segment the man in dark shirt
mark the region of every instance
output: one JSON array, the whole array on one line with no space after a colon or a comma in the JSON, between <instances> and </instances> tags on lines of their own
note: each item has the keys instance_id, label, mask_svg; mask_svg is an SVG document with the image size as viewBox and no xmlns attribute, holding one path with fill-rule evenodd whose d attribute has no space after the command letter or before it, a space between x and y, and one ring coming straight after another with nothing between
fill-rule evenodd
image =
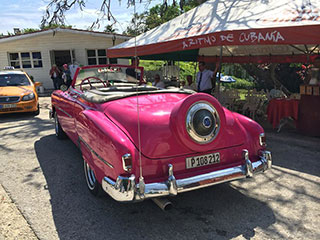
<instances>
[{"instance_id":1,"label":"man in dark shirt","mask_svg":"<svg viewBox=\"0 0 320 240\"><path fill-rule=\"evenodd\" d=\"M140 74L138 71L137 73L135 68L139 66L139 60L138 56L136 59L136 57L132 57L131 60L131 67L126 69L126 74L133 77L134 78L138 79L139 81L140 79Z\"/></svg>"}]
</instances>

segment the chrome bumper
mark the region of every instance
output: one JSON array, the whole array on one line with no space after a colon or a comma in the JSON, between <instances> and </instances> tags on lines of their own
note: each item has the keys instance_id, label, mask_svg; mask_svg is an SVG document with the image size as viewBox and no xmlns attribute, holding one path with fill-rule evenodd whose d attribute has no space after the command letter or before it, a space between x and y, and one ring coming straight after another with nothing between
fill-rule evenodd
<instances>
[{"instance_id":1,"label":"chrome bumper","mask_svg":"<svg viewBox=\"0 0 320 240\"><path fill-rule=\"evenodd\" d=\"M51 108L49 111L49 119L53 119L54 117L54 113Z\"/></svg>"},{"instance_id":2,"label":"chrome bumper","mask_svg":"<svg viewBox=\"0 0 320 240\"><path fill-rule=\"evenodd\" d=\"M168 180L164 182L144 184L143 178L140 178L138 184L135 183L135 178L134 174L129 177L123 177L119 176L115 182L106 176L102 181L102 186L103 190L116 200L121 202L140 201L149 198L161 197L171 195L176 195L180 193L206 187L225 182L253 176L255 173L263 172L272 167L272 159L270 151L263 151L258 161L252 163L249 159L249 155L247 150L243 150L243 156L246 164L229 168L187 178L176 180L173 174L173 166L169 163Z\"/></svg>"}]
</instances>

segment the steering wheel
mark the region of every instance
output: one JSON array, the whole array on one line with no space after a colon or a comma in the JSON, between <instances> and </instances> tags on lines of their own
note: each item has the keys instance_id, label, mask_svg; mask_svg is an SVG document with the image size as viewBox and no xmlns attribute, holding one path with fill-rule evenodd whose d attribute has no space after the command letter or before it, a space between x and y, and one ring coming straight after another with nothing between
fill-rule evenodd
<instances>
[{"instance_id":1,"label":"steering wheel","mask_svg":"<svg viewBox=\"0 0 320 240\"><path fill-rule=\"evenodd\" d=\"M88 77L83 79L80 84L80 89L82 92L82 86L85 81L87 81L89 83L90 87L90 89L94 89L93 88L91 81L88 79L92 79L90 78L97 80L102 83L104 87L108 87L107 86L104 81L103 81L99 78L94 76L90 76Z\"/></svg>"}]
</instances>

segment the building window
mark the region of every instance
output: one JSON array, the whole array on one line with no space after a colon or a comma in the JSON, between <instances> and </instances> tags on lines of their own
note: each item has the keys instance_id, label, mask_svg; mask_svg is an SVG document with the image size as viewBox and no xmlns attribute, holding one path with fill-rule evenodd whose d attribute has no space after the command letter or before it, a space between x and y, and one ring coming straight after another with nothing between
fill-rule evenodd
<instances>
[{"instance_id":1,"label":"building window","mask_svg":"<svg viewBox=\"0 0 320 240\"><path fill-rule=\"evenodd\" d=\"M10 66L13 66L15 68L20 68L20 64L19 55L18 53L9 53L9 62Z\"/></svg>"},{"instance_id":2,"label":"building window","mask_svg":"<svg viewBox=\"0 0 320 240\"><path fill-rule=\"evenodd\" d=\"M41 52L20 52L18 53L9 53L9 65L14 67L17 68L41 68L43 67L42 63Z\"/></svg>"},{"instance_id":3,"label":"building window","mask_svg":"<svg viewBox=\"0 0 320 240\"><path fill-rule=\"evenodd\" d=\"M110 64L117 64L118 63L117 58L110 58L109 61Z\"/></svg>"},{"instance_id":4,"label":"building window","mask_svg":"<svg viewBox=\"0 0 320 240\"><path fill-rule=\"evenodd\" d=\"M104 49L89 49L91 50L87 50L88 64L89 65L94 65L107 64L106 50Z\"/></svg>"},{"instance_id":5,"label":"building window","mask_svg":"<svg viewBox=\"0 0 320 240\"><path fill-rule=\"evenodd\" d=\"M41 52L32 52L33 66L35 68L39 68L43 67L42 63Z\"/></svg>"}]
</instances>

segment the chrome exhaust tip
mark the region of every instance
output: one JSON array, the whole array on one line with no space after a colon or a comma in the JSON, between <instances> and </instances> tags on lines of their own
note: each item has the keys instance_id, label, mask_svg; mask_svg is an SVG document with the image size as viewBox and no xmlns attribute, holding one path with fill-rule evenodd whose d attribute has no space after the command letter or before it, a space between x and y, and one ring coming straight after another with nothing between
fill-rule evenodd
<instances>
[{"instance_id":1,"label":"chrome exhaust tip","mask_svg":"<svg viewBox=\"0 0 320 240\"><path fill-rule=\"evenodd\" d=\"M167 211L171 209L172 209L173 205L168 199L164 198L152 198L153 202L160 207L163 211Z\"/></svg>"}]
</instances>

